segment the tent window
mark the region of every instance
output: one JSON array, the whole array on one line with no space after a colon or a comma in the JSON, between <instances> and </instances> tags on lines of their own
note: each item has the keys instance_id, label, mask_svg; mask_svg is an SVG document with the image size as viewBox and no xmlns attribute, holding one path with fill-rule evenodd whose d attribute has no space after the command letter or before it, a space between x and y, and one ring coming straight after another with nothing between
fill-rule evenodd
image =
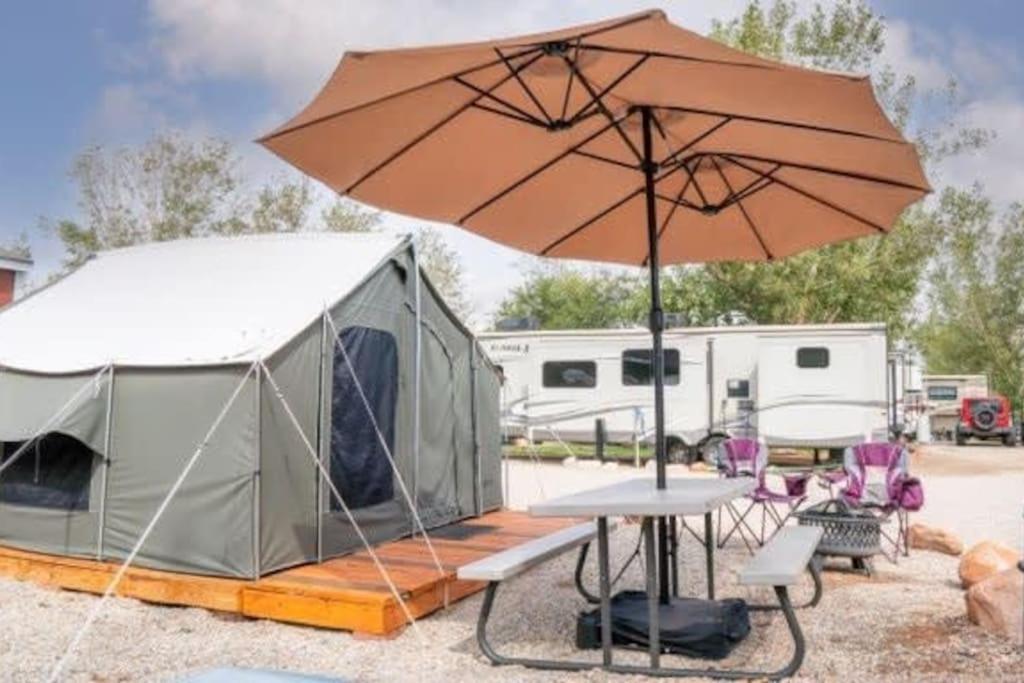
<instances>
[{"instance_id":1,"label":"tent window","mask_svg":"<svg viewBox=\"0 0 1024 683\"><path fill-rule=\"evenodd\" d=\"M393 473L377 429L383 437L389 451L393 453L398 385L398 361L396 340L389 332L363 327L347 327L338 335L358 380L358 389L341 348L336 347L333 362L333 377L330 456L330 478L350 509L364 508L394 499ZM339 511L343 508L334 495L330 495L330 511ZM367 409L366 402L372 412L372 418ZM365 404L359 388L365 397Z\"/></svg>"},{"instance_id":2,"label":"tent window","mask_svg":"<svg viewBox=\"0 0 1024 683\"><path fill-rule=\"evenodd\" d=\"M797 349L796 356L796 363L799 368L828 368L830 363L829 354L829 349L824 347L802 347Z\"/></svg>"},{"instance_id":3,"label":"tent window","mask_svg":"<svg viewBox=\"0 0 1024 683\"><path fill-rule=\"evenodd\" d=\"M0 474L0 503L43 508L66 510L87 510L89 506L89 496L95 453L85 444L70 436L55 432L43 435L30 444L9 467ZM15 456L25 442L5 442L0 449L0 463L5 463Z\"/></svg>"},{"instance_id":4,"label":"tent window","mask_svg":"<svg viewBox=\"0 0 1024 683\"><path fill-rule=\"evenodd\" d=\"M624 386L644 386L653 384L653 349L627 349L622 354L622 382ZM663 349L664 365L664 380L666 385L678 385L680 381L680 355L678 349Z\"/></svg>"}]
</instances>

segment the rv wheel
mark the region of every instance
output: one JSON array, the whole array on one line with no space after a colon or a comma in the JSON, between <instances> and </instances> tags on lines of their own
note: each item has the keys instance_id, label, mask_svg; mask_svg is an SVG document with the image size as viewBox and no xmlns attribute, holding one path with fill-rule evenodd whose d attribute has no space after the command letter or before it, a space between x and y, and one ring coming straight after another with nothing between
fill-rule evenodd
<instances>
[{"instance_id":1,"label":"rv wheel","mask_svg":"<svg viewBox=\"0 0 1024 683\"><path fill-rule=\"evenodd\" d=\"M719 448L720 444L729 438L727 434L710 434L701 441L697 447L702 460L709 466L713 468L718 468Z\"/></svg>"},{"instance_id":2,"label":"rv wheel","mask_svg":"<svg viewBox=\"0 0 1024 683\"><path fill-rule=\"evenodd\" d=\"M669 437L666 441L667 458L669 463L684 464L690 465L694 459L690 449L681 439L674 437Z\"/></svg>"}]
</instances>

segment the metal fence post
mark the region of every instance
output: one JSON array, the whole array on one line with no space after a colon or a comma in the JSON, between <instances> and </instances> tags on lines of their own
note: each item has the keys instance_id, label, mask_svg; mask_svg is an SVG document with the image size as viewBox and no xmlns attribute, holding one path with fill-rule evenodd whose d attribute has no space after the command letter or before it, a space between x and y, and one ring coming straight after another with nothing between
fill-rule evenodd
<instances>
[{"instance_id":1,"label":"metal fence post","mask_svg":"<svg viewBox=\"0 0 1024 683\"><path fill-rule=\"evenodd\" d=\"M606 427L604 418L597 418L595 421L595 455L598 461L603 464L605 461L605 445L607 436L606 431Z\"/></svg>"}]
</instances>

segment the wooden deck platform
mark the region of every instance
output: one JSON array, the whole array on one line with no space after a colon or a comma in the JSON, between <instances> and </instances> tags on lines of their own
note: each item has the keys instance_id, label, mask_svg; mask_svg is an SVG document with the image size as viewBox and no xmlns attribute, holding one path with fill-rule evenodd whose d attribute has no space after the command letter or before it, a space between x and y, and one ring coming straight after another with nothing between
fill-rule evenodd
<instances>
[{"instance_id":1,"label":"wooden deck platform","mask_svg":"<svg viewBox=\"0 0 1024 683\"><path fill-rule=\"evenodd\" d=\"M383 580L368 553L361 551L347 556L277 572L256 581L208 577L130 567L123 578L116 594L155 603L199 607L285 622L386 636L406 625L402 609ZM416 618L443 608L446 597L451 604L483 588L483 583L456 580L457 567L567 526L572 521L554 518L533 518L521 512L499 511L430 531L430 539L447 575L441 578L422 538L409 538L383 544L374 548ZM102 594L119 565L113 563L51 555L0 547L0 575L71 590Z\"/></svg>"}]
</instances>

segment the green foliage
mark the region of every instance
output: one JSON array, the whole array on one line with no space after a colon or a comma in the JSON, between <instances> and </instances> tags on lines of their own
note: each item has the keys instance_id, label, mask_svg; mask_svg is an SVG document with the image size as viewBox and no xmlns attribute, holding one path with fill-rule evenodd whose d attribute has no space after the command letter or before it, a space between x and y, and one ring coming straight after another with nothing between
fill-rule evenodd
<instances>
[{"instance_id":1,"label":"green foliage","mask_svg":"<svg viewBox=\"0 0 1024 683\"><path fill-rule=\"evenodd\" d=\"M547 263L526 269L523 283L515 288L499 307L497 318L536 317L543 329L584 329L632 326L642 319L644 309L638 306L638 297L644 281L639 276L616 273L609 270L585 271L558 264Z\"/></svg>"},{"instance_id":2,"label":"green foliage","mask_svg":"<svg viewBox=\"0 0 1024 683\"><path fill-rule=\"evenodd\" d=\"M1024 206L1016 203L1003 214L998 225L995 208L976 186L970 191L946 190L941 198L938 219L943 245L929 277L929 313L915 334L915 339L926 359L928 373L986 373L995 390L1011 398L1017 408L1024 406Z\"/></svg>"},{"instance_id":3,"label":"green foliage","mask_svg":"<svg viewBox=\"0 0 1024 683\"><path fill-rule=\"evenodd\" d=\"M419 229L415 236L415 245L420 266L426 273L429 279L455 314L464 320L472 313L472 307L466 296L463 267L457 253L449 247L441 233L436 229L425 227Z\"/></svg>"}]
</instances>

